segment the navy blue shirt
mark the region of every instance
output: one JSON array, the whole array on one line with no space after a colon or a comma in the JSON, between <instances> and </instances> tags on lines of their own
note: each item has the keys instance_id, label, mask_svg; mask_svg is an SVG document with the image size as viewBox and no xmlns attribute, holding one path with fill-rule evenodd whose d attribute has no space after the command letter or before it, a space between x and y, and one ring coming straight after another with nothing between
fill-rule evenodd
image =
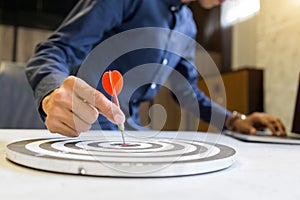
<instances>
[{"instance_id":1,"label":"navy blue shirt","mask_svg":"<svg viewBox=\"0 0 300 200\"><path fill-rule=\"evenodd\" d=\"M196 35L196 28L191 11L188 7L179 0L81 0L74 8L54 33L45 41L37 45L34 56L29 60L26 70L27 77L34 91L38 107L42 117L46 117L40 107L42 99L52 91L60 86L65 78L71 75L76 75L83 62L91 51L99 44L114 35L133 29L149 27L163 28L170 31L168 38L161 43L162 49L138 49L127 53L114 60L109 66L100 66L109 70L116 69L123 74L128 72L137 66L146 65L150 63L155 64L159 64L157 72L152 77L148 74L143 75L153 78L153 83L146 84L136 89L129 99L119 102L127 102L127 105L121 110L125 110L125 115L129 117L139 124L138 107L140 102L152 99L160 88L155 79L165 80L172 73L166 73L158 69L167 65L181 74L189 83L193 91L189 92L172 78L170 82L177 94L179 94L175 99L182 98L186 99L182 106L194 113L195 110L189 101L192 96L197 99L200 111L200 115L195 112L197 116L210 123L212 111L220 116L220 119L229 113L225 109L213 102L200 91L197 86L198 78L198 73L194 66L194 60L195 48L184 44L182 50L184 57L179 56L173 53L168 51L168 45L178 42L172 38L172 31L179 32L194 39ZM116 126L112 124L104 117L100 115L99 120L102 129L116 129ZM107 95L100 84L96 88Z\"/></svg>"}]
</instances>

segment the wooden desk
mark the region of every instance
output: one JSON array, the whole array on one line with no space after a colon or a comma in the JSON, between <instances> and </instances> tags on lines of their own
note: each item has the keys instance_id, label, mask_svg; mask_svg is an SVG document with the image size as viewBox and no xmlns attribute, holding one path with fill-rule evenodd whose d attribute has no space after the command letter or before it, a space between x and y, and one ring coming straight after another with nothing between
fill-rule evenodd
<instances>
[{"instance_id":1,"label":"wooden desk","mask_svg":"<svg viewBox=\"0 0 300 200\"><path fill-rule=\"evenodd\" d=\"M122 178L90 177L75 175L60 174L35 170L16 165L12 163L5 158L5 146L12 141L44 137L51 136L46 130L0 130L0 199L10 200L19 199L25 200L40 199L46 200L61 199L76 199L80 200L85 199L128 199L132 200L139 199L149 199L153 200L166 199L186 199L190 200L195 199L228 199L232 200L237 199L249 200L258 199L270 199L274 200L279 199L291 200L300 199L300 194L299 190L300 186L300 146L284 145L277 145L250 143L246 143L221 135L218 143L233 147L237 150L237 160L230 168L220 171L207 174L191 176L170 178ZM217 141L218 135L214 134L210 134L207 137Z\"/></svg>"}]
</instances>

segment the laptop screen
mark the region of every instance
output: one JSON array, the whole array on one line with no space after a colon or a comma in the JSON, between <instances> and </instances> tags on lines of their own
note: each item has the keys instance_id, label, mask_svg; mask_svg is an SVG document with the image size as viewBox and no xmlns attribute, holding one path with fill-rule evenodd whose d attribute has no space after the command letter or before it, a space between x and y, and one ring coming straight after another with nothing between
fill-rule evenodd
<instances>
[{"instance_id":1,"label":"laptop screen","mask_svg":"<svg viewBox=\"0 0 300 200\"><path fill-rule=\"evenodd\" d=\"M294 115L294 119L292 128L292 132L295 133L299 133L300 135L300 77L299 75L298 91L296 101L295 111Z\"/></svg>"}]
</instances>

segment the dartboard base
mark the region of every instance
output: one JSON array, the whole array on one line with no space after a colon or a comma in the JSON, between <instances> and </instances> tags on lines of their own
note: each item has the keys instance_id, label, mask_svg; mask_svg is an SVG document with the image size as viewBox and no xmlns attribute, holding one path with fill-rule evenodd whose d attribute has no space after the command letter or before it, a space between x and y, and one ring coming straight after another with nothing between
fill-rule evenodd
<instances>
[{"instance_id":1,"label":"dartboard base","mask_svg":"<svg viewBox=\"0 0 300 200\"><path fill-rule=\"evenodd\" d=\"M233 148L219 144L214 144L198 141L167 139L162 138L142 141L135 139L127 141L130 146L124 146L120 145L119 138L113 137L102 137L95 139L80 139L58 138L26 140L10 143L7 147L6 155L8 159L15 163L28 167L40 170L62 173L98 176L123 177L164 177L194 175L212 172L224 169L229 167L234 163L236 151Z\"/></svg>"}]
</instances>

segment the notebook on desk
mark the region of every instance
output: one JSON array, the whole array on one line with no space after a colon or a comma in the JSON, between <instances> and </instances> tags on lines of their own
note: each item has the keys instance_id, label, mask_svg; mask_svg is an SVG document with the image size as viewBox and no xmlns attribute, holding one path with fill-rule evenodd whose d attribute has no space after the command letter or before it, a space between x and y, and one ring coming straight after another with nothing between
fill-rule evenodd
<instances>
[{"instance_id":1,"label":"notebook on desk","mask_svg":"<svg viewBox=\"0 0 300 200\"><path fill-rule=\"evenodd\" d=\"M287 136L283 137L281 137L273 136L272 133L268 132L262 132L258 131L256 135L248 135L236 132L230 131L225 131L225 134L240 140L250 142L272 143L285 144L300 144L300 77L299 75L298 91L296 99L296 103L294 113L293 123L291 132L287 132Z\"/></svg>"}]
</instances>

